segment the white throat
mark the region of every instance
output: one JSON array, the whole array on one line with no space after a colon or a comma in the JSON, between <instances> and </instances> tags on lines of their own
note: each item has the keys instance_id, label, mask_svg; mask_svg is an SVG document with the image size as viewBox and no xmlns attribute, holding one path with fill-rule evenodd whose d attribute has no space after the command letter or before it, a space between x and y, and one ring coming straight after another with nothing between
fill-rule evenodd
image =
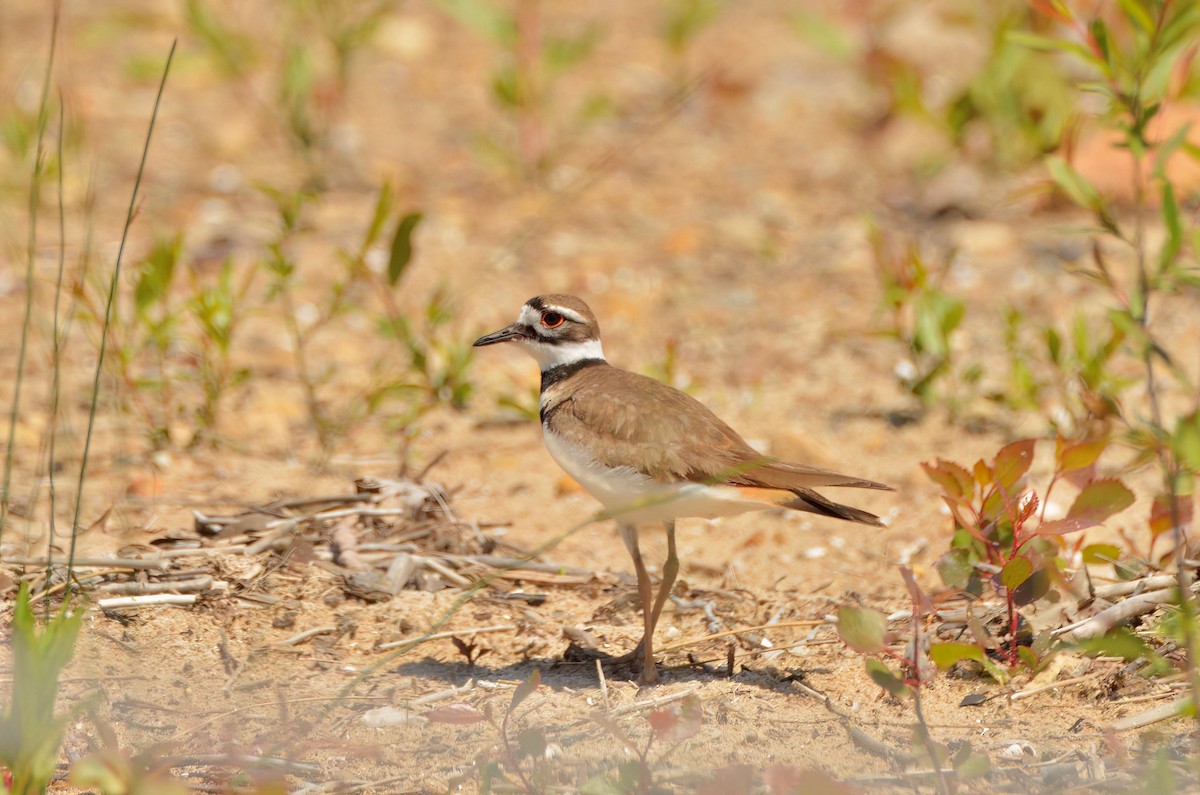
<instances>
[{"instance_id":1,"label":"white throat","mask_svg":"<svg viewBox=\"0 0 1200 795\"><path fill-rule=\"evenodd\" d=\"M594 339L577 342L554 344L549 344L535 340L524 339L520 341L523 348L535 358L543 372L558 366L573 364L584 360L595 359L604 360L604 354L600 340Z\"/></svg>"}]
</instances>

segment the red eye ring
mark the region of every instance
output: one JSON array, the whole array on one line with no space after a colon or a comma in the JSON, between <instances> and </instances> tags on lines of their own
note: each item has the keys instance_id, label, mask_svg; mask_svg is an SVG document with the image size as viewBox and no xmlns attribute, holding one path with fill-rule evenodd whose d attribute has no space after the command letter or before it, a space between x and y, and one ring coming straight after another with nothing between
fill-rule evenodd
<instances>
[{"instance_id":1,"label":"red eye ring","mask_svg":"<svg viewBox=\"0 0 1200 795\"><path fill-rule=\"evenodd\" d=\"M551 311L543 314L541 320L542 325L547 328L556 328L560 326L564 323L565 319L563 315L556 312Z\"/></svg>"}]
</instances>

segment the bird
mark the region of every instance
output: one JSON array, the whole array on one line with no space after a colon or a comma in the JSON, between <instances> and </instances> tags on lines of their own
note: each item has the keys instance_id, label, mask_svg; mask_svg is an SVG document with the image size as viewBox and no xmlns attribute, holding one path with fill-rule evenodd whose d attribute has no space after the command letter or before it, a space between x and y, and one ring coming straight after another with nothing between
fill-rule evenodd
<instances>
[{"instance_id":1,"label":"bird","mask_svg":"<svg viewBox=\"0 0 1200 795\"><path fill-rule=\"evenodd\" d=\"M475 340L474 348L511 342L533 356L541 370L539 413L546 449L562 469L604 506L606 516L614 518L634 566L643 616L643 636L635 650L612 661L632 662L642 686L661 681L654 657L653 634L679 570L675 531L676 519L688 517L713 518L772 508L785 508L873 526L884 524L876 515L834 501L812 490L817 486L893 490L883 483L762 455L696 398L652 378L610 365L605 358L597 317L582 299L568 294L545 294L527 300L514 323ZM639 527L661 522L666 532L667 552L656 595L640 550Z\"/></svg>"}]
</instances>

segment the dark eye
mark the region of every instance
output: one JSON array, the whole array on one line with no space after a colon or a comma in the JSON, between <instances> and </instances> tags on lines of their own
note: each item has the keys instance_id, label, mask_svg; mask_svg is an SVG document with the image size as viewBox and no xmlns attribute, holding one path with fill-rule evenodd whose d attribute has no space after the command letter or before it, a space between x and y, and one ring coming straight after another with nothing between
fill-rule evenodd
<instances>
[{"instance_id":1,"label":"dark eye","mask_svg":"<svg viewBox=\"0 0 1200 795\"><path fill-rule=\"evenodd\" d=\"M565 319L564 316L556 312L547 312L542 315L541 324L547 328L555 328L562 325Z\"/></svg>"}]
</instances>

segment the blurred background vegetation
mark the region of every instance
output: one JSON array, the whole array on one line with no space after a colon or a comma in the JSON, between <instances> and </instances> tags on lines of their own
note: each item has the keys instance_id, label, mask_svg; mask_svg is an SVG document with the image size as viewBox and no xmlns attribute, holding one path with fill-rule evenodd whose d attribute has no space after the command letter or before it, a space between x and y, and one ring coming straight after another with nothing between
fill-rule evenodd
<instances>
[{"instance_id":1,"label":"blurred background vegetation","mask_svg":"<svg viewBox=\"0 0 1200 795\"><path fill-rule=\"evenodd\" d=\"M105 521L111 504L154 496L160 476L203 495L234 460L329 471L376 455L396 468L434 457L464 429L536 417L536 374L516 367L475 368L470 341L536 293L562 289L587 295L631 365L703 396L726 413L773 403L826 419L822 427L865 416L887 432L1055 439L1056 459L1044 497L1062 480L1093 491L1094 501L1049 518L1008 498L1029 466L1033 442L1002 448L993 465L926 467L955 513L955 538L939 566L950 588L979 562L999 568L1012 627L1005 664L1037 671L1046 659L1017 643L1018 609L1046 595L1015 592L1100 552L1059 537L1129 507L1133 493L1095 468L1132 476L1152 507L1142 535L1102 552L1120 578L1186 566L1179 529L1190 523L1200 454L1198 208L1200 204L1200 3L1164 0L848 0L664 0L586 4L552 0L189 0L51 4L22 0L0 4L0 296L5 455L0 544L6 556L44 543L43 520L68 528L50 547L62 551L77 529ZM1184 599L1174 633L1197 691L1195 613ZM137 194L138 168L171 44L177 42ZM105 498L80 511L93 471ZM881 669L875 673L898 693L912 685ZM882 629L859 644L871 654L884 648ZM911 443L916 457L936 457L935 442Z\"/></svg>"},{"instance_id":2,"label":"blurred background vegetation","mask_svg":"<svg viewBox=\"0 0 1200 795\"><path fill-rule=\"evenodd\" d=\"M1194 211L1200 176L1190 123L1197 116L1196 11L1189 3L905 2L894 0L729 4L714 0L665 0L592 9L544 0L442 0L434 2L291 0L271 6L207 0L63 7L55 34L53 8L17 2L0 9L0 291L18 360L4 359L5 378L14 383L6 473L29 475L57 432L59 458L80 461L78 421L101 338L107 345L98 400L112 458L188 448L285 450L319 465L366 428L401 457L430 410L462 410L479 397L468 340L493 321L494 308L548 288L587 292L628 319L669 293L667 306L736 295L819 268L870 275L851 298L875 311L849 332L893 338L882 359L897 391L883 411L898 424L936 411L958 425L1088 436L1106 433L1145 374L1135 367L1146 349L1167 351L1171 330L1148 342L1136 302L1154 294L1170 305L1196 288ZM166 54L173 39L178 44L112 304L116 238ZM630 340L645 370L687 386L674 340ZM491 385L501 417L535 413L529 379ZM1196 372L1187 353L1161 361L1190 396ZM1159 432L1124 422L1149 458ZM1055 300L1058 278L1083 272L1070 300ZM1021 220L1037 216L1061 225L1025 235ZM980 301L1001 275L1016 292Z\"/></svg>"}]
</instances>

